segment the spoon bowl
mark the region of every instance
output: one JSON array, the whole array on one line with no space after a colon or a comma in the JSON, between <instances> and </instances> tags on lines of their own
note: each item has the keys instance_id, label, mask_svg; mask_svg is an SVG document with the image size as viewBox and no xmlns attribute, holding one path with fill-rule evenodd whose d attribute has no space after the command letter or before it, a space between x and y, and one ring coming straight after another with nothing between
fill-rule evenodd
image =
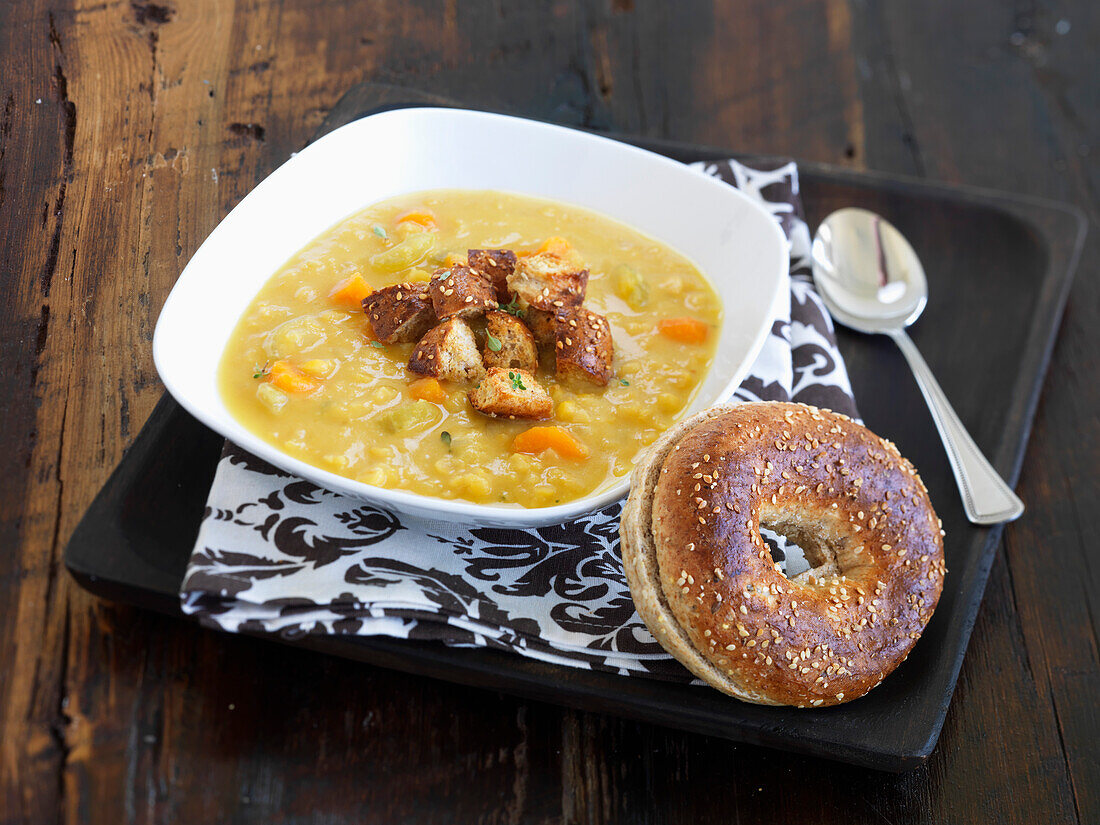
<instances>
[{"instance_id":1,"label":"spoon bowl","mask_svg":"<svg viewBox=\"0 0 1100 825\"><path fill-rule=\"evenodd\" d=\"M834 317L846 326L866 333L884 333L892 329L902 329L914 322L926 307L928 292L927 281L919 258L904 236L889 222L872 212L856 208L846 208L830 214L819 228L813 242L811 253L815 282Z\"/></svg>"}]
</instances>

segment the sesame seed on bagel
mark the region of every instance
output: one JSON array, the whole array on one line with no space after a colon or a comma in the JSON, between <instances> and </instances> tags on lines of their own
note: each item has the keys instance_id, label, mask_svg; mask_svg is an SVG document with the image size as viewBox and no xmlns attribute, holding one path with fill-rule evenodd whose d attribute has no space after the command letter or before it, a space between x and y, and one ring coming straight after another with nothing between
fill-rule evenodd
<instances>
[{"instance_id":1,"label":"sesame seed on bagel","mask_svg":"<svg viewBox=\"0 0 1100 825\"><path fill-rule=\"evenodd\" d=\"M863 696L904 660L930 619L940 596L945 570L941 526L918 474L893 444L843 415L800 404L766 402L723 405L696 415L668 431L637 464L621 522L622 550L628 582L638 611L660 644L697 676L726 693L750 702L810 707L836 705ZM785 536L802 549L812 568L789 580L774 562L760 532L761 526Z\"/></svg>"}]
</instances>

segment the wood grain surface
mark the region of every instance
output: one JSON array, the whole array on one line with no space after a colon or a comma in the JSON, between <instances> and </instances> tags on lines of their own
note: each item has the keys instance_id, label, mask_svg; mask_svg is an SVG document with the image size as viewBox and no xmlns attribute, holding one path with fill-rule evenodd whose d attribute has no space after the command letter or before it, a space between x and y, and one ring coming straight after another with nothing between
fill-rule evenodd
<instances>
[{"instance_id":1,"label":"wood grain surface","mask_svg":"<svg viewBox=\"0 0 1100 825\"><path fill-rule=\"evenodd\" d=\"M566 122L1067 199L1100 218L1100 8L1092 1L875 3L859 0L717 2L381 3L29 0L0 4L0 453L0 822L696 822L1100 822L1100 564L1091 556L1100 525L1099 245L1094 230L1073 289L1021 475L1028 516L1007 529L939 747L925 767L893 776L472 690L196 628L90 598L60 571L60 548L161 393L149 349L158 310L190 253L253 184L303 144L348 86L370 78Z\"/></svg>"}]
</instances>

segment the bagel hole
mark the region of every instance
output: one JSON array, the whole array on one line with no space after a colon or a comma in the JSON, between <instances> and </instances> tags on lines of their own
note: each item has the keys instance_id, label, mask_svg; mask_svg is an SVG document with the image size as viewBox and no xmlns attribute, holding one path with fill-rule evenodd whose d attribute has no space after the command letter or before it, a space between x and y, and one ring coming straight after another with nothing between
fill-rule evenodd
<instances>
[{"instance_id":1,"label":"bagel hole","mask_svg":"<svg viewBox=\"0 0 1100 825\"><path fill-rule=\"evenodd\" d=\"M807 584L810 576L817 578L846 574L850 555L847 548L847 537L839 522L834 524L802 518L798 514L778 510L773 512L762 510L760 514L760 533L773 558L787 578Z\"/></svg>"},{"instance_id":2,"label":"bagel hole","mask_svg":"<svg viewBox=\"0 0 1100 825\"><path fill-rule=\"evenodd\" d=\"M785 576L793 578L810 569L810 564L806 559L804 550L789 537L766 526L762 526L759 531L762 539L771 556L773 563L778 565Z\"/></svg>"}]
</instances>

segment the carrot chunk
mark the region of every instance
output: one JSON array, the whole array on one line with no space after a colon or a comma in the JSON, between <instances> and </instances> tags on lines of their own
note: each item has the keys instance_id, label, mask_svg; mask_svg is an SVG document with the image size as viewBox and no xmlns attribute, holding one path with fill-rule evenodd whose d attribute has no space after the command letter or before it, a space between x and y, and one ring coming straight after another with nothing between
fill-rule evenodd
<instances>
[{"instance_id":1,"label":"carrot chunk","mask_svg":"<svg viewBox=\"0 0 1100 825\"><path fill-rule=\"evenodd\" d=\"M420 231L434 231L437 227L437 222L434 213L428 210L411 210L405 212L398 216L397 221L397 226Z\"/></svg>"},{"instance_id":2,"label":"carrot chunk","mask_svg":"<svg viewBox=\"0 0 1100 825\"><path fill-rule=\"evenodd\" d=\"M564 238L557 236L553 236L546 239L537 250L535 254L549 253L560 258L565 258L571 255L573 251L572 245Z\"/></svg>"},{"instance_id":3,"label":"carrot chunk","mask_svg":"<svg viewBox=\"0 0 1100 825\"><path fill-rule=\"evenodd\" d=\"M272 384L284 391L294 393L308 393L320 387L320 382L309 377L301 370L284 360L278 360L271 365L268 376Z\"/></svg>"},{"instance_id":4,"label":"carrot chunk","mask_svg":"<svg viewBox=\"0 0 1100 825\"><path fill-rule=\"evenodd\" d=\"M514 452L533 454L538 454L547 449L552 449L564 458L579 460L586 459L589 455L588 448L567 431L560 427L554 426L536 426L516 435L512 447Z\"/></svg>"},{"instance_id":5,"label":"carrot chunk","mask_svg":"<svg viewBox=\"0 0 1100 825\"><path fill-rule=\"evenodd\" d=\"M663 319L658 322L658 329L661 334L670 339L678 342L695 344L702 343L706 340L708 333L708 327L704 322L688 317L676 317L678 318Z\"/></svg>"},{"instance_id":6,"label":"carrot chunk","mask_svg":"<svg viewBox=\"0 0 1100 825\"><path fill-rule=\"evenodd\" d=\"M413 398L441 404L447 399L447 393L438 379L431 377L427 377L412 382L409 386L409 393Z\"/></svg>"},{"instance_id":7,"label":"carrot chunk","mask_svg":"<svg viewBox=\"0 0 1100 825\"><path fill-rule=\"evenodd\" d=\"M330 298L337 302L357 306L361 305L363 300L373 292L360 274L356 274L338 283L330 294Z\"/></svg>"}]
</instances>

